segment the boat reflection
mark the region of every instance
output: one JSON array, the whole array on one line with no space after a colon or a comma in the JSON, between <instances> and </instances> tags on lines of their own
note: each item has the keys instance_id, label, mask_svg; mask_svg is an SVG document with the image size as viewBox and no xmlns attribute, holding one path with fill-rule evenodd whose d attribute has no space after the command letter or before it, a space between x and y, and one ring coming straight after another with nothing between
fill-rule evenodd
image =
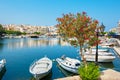
<instances>
[{"instance_id":1,"label":"boat reflection","mask_svg":"<svg viewBox=\"0 0 120 80\"><path fill-rule=\"evenodd\" d=\"M64 69L58 64L57 65L57 66L64 75L64 76L68 77L66 76L72 76L76 74L69 72Z\"/></svg>"},{"instance_id":2,"label":"boat reflection","mask_svg":"<svg viewBox=\"0 0 120 80\"><path fill-rule=\"evenodd\" d=\"M2 50L4 45L3 44L0 40L0 52Z\"/></svg>"},{"instance_id":3,"label":"boat reflection","mask_svg":"<svg viewBox=\"0 0 120 80\"><path fill-rule=\"evenodd\" d=\"M112 69L114 68L114 66L112 62L108 62L110 63L99 63L101 71L102 70L104 70L109 68Z\"/></svg>"},{"instance_id":4,"label":"boat reflection","mask_svg":"<svg viewBox=\"0 0 120 80\"><path fill-rule=\"evenodd\" d=\"M0 80L2 80L3 77L6 71L6 67L2 68L2 69L0 73Z\"/></svg>"},{"instance_id":5,"label":"boat reflection","mask_svg":"<svg viewBox=\"0 0 120 80\"><path fill-rule=\"evenodd\" d=\"M52 80L52 69L51 71L48 75L41 79L39 79L40 80ZM38 80L38 79L37 79L33 77L29 80Z\"/></svg>"}]
</instances>

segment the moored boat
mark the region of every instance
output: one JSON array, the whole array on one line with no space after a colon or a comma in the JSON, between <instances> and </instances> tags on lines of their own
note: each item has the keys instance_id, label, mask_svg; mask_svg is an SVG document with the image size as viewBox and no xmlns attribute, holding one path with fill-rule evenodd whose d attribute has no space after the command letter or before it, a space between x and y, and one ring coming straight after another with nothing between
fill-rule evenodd
<instances>
[{"instance_id":1,"label":"moored boat","mask_svg":"<svg viewBox=\"0 0 120 80\"><path fill-rule=\"evenodd\" d=\"M98 50L98 52L108 52L109 50L109 48L99 47ZM89 49L85 49L85 52L89 51L96 52L96 48L93 48ZM77 52L80 52L80 50L77 50Z\"/></svg>"},{"instance_id":2,"label":"moored boat","mask_svg":"<svg viewBox=\"0 0 120 80\"><path fill-rule=\"evenodd\" d=\"M108 52L109 49L107 48L98 48L98 51L101 52ZM92 48L92 51L96 51L96 48Z\"/></svg>"},{"instance_id":3,"label":"moored boat","mask_svg":"<svg viewBox=\"0 0 120 80\"><path fill-rule=\"evenodd\" d=\"M98 55L98 62L112 62L115 58L115 56L114 55L110 56L106 55L107 56L103 55L105 56ZM84 55L84 57L86 60L87 61L95 61L95 56L97 55ZM81 59L83 60L82 57Z\"/></svg>"},{"instance_id":4,"label":"moored boat","mask_svg":"<svg viewBox=\"0 0 120 80\"><path fill-rule=\"evenodd\" d=\"M57 58L56 60L61 67L66 70L70 72L78 74L78 69L80 66L80 61L79 60L67 57L60 57L62 58Z\"/></svg>"},{"instance_id":5,"label":"moored boat","mask_svg":"<svg viewBox=\"0 0 120 80\"><path fill-rule=\"evenodd\" d=\"M5 66L6 62L6 61L7 60L4 59L0 60L0 73Z\"/></svg>"},{"instance_id":6,"label":"moored boat","mask_svg":"<svg viewBox=\"0 0 120 80\"><path fill-rule=\"evenodd\" d=\"M114 55L110 52L103 52L105 51L101 52L103 51L98 51L98 55L103 56L110 56ZM96 53L96 51L92 51L91 53L88 51L83 53L85 54L83 55L95 55Z\"/></svg>"},{"instance_id":7,"label":"moored boat","mask_svg":"<svg viewBox=\"0 0 120 80\"><path fill-rule=\"evenodd\" d=\"M46 56L36 61L30 66L29 70L32 75L37 79L40 79L46 76L51 72L52 66L52 60L51 60L47 57Z\"/></svg>"}]
</instances>

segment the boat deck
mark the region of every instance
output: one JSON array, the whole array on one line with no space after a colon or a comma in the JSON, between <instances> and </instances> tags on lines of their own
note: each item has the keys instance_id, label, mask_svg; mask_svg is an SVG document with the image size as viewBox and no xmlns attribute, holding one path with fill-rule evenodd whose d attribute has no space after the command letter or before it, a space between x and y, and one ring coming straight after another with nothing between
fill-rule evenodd
<instances>
[{"instance_id":1,"label":"boat deck","mask_svg":"<svg viewBox=\"0 0 120 80\"><path fill-rule=\"evenodd\" d=\"M33 66L31 68L32 73L36 74L40 74L48 71L51 65L50 66L50 61L45 59L41 59L39 60L33 64Z\"/></svg>"},{"instance_id":2,"label":"boat deck","mask_svg":"<svg viewBox=\"0 0 120 80\"><path fill-rule=\"evenodd\" d=\"M46 71L47 69L48 71L48 64L46 63L36 63L35 67L33 69L34 73L38 74L36 73L42 73Z\"/></svg>"}]
</instances>

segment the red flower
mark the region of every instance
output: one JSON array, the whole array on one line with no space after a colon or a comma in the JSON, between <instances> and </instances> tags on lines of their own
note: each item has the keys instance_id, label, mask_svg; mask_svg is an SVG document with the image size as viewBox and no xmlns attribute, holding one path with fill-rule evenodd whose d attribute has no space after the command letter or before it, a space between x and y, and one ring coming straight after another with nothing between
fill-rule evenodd
<instances>
[{"instance_id":1,"label":"red flower","mask_svg":"<svg viewBox=\"0 0 120 80\"><path fill-rule=\"evenodd\" d=\"M98 24L98 21L97 20L93 21L97 24Z\"/></svg>"},{"instance_id":2,"label":"red flower","mask_svg":"<svg viewBox=\"0 0 120 80\"><path fill-rule=\"evenodd\" d=\"M73 22L77 21L75 20L77 19L73 19Z\"/></svg>"},{"instance_id":3,"label":"red flower","mask_svg":"<svg viewBox=\"0 0 120 80\"><path fill-rule=\"evenodd\" d=\"M85 38L85 40L89 40L89 38Z\"/></svg>"},{"instance_id":4,"label":"red flower","mask_svg":"<svg viewBox=\"0 0 120 80\"><path fill-rule=\"evenodd\" d=\"M74 26L72 29L73 30L75 30Z\"/></svg>"}]
</instances>

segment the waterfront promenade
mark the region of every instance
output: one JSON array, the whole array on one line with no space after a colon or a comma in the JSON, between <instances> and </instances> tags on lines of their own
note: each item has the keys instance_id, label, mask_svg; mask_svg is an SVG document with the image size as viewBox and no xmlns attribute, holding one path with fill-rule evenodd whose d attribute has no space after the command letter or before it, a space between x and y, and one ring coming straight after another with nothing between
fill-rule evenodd
<instances>
[{"instance_id":1,"label":"waterfront promenade","mask_svg":"<svg viewBox=\"0 0 120 80\"><path fill-rule=\"evenodd\" d=\"M119 56L120 58L120 40L118 39L116 39L118 43L119 46L114 46L113 48Z\"/></svg>"},{"instance_id":2,"label":"waterfront promenade","mask_svg":"<svg viewBox=\"0 0 120 80\"><path fill-rule=\"evenodd\" d=\"M117 46L113 47L113 48L119 56L120 58L120 47L115 47Z\"/></svg>"},{"instance_id":3,"label":"waterfront promenade","mask_svg":"<svg viewBox=\"0 0 120 80\"><path fill-rule=\"evenodd\" d=\"M100 80L120 80L120 72L110 69L109 69L102 71L99 79ZM78 75L76 76L67 77L63 78L55 79L56 80L82 80Z\"/></svg>"}]
</instances>

